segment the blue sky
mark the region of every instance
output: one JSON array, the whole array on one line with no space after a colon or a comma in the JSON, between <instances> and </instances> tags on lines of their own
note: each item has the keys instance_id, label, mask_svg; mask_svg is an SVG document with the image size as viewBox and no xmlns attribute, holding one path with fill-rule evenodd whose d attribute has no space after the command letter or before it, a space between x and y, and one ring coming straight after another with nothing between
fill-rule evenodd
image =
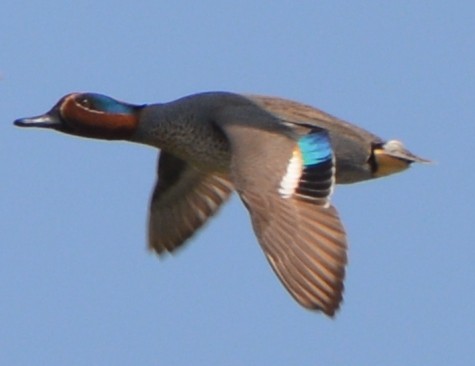
<instances>
[{"instance_id":1,"label":"blue sky","mask_svg":"<svg viewBox=\"0 0 475 366\"><path fill-rule=\"evenodd\" d=\"M475 307L474 184L473 153L475 134L475 6L473 2L421 1L327 1L219 2L149 1L133 2L51 1L31 2L5 1L0 16L0 165L3 171L0 186L0 364L5 365L246 365L250 364L299 365L468 365L475 357ZM74 91L95 91L133 103L165 102L191 93L220 90L281 96L311 104L357 124L385 138L400 138L414 152L437 162L429 166L415 166L405 173L376 181L337 188L334 198L350 238L350 257L343 308L334 320L302 309L288 295L270 269L254 237L248 214L236 196L180 253L160 260L145 249L146 210L155 175L157 152L148 147L122 142L111 143L77 138L46 131L14 128L12 120L45 112L64 94Z\"/></svg>"}]
</instances>

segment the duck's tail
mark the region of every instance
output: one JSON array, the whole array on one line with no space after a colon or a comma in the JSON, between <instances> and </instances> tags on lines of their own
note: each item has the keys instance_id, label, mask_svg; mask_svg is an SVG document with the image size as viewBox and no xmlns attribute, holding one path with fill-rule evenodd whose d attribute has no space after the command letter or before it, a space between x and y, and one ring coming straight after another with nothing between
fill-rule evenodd
<instances>
[{"instance_id":1,"label":"duck's tail","mask_svg":"<svg viewBox=\"0 0 475 366\"><path fill-rule=\"evenodd\" d=\"M374 173L374 177L381 177L402 171L408 168L413 163L431 163L431 161L417 156L407 150L401 142L397 140L390 140L379 147L375 147L373 151Z\"/></svg>"}]
</instances>

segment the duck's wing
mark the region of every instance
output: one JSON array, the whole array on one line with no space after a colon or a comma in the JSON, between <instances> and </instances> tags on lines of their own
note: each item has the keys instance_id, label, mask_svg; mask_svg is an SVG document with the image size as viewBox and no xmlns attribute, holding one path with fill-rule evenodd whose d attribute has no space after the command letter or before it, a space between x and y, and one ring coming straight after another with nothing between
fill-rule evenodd
<instances>
[{"instance_id":1,"label":"duck's wing","mask_svg":"<svg viewBox=\"0 0 475 366\"><path fill-rule=\"evenodd\" d=\"M149 247L158 253L171 252L181 245L203 225L209 217L216 213L220 206L230 195L234 188L228 177L224 175L210 174L198 170L171 154L162 152L159 158L158 169L158 179L150 202L148 234L149 238Z\"/></svg>"},{"instance_id":2,"label":"duck's wing","mask_svg":"<svg viewBox=\"0 0 475 366\"><path fill-rule=\"evenodd\" d=\"M223 127L231 143L232 155L231 172L233 183L250 213L254 230L261 246L274 271L292 296L304 307L321 311L332 317L342 301L343 284L347 255L346 235L336 210L328 201L335 182L335 173L334 160L328 132L320 128L312 127L307 134L294 139L279 133L261 130L244 125L232 124Z\"/></svg>"}]
</instances>

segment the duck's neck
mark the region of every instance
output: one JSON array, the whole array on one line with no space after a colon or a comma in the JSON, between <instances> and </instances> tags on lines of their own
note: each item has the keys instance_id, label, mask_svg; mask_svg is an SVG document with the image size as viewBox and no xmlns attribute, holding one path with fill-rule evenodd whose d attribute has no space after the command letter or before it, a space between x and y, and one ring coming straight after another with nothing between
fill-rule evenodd
<instances>
[{"instance_id":1,"label":"duck's neck","mask_svg":"<svg viewBox=\"0 0 475 366\"><path fill-rule=\"evenodd\" d=\"M228 142L224 135L215 123L216 110L220 106L210 98L185 98L170 103L149 105L140 112L140 122L136 132L131 140L136 142L153 146L183 159L197 164L213 168L229 164L230 155Z\"/></svg>"}]
</instances>

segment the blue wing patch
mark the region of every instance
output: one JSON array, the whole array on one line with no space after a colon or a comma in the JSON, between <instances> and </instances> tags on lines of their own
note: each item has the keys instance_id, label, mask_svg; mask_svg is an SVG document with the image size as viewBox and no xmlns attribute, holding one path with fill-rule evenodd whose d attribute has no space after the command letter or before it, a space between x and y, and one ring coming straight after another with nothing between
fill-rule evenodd
<instances>
[{"instance_id":1,"label":"blue wing patch","mask_svg":"<svg viewBox=\"0 0 475 366\"><path fill-rule=\"evenodd\" d=\"M313 128L308 134L301 137L298 141L298 147L301 153L303 162L303 168L295 193L300 198L320 201L323 200L322 204L326 204L334 186L334 160L330 137L327 131L319 128Z\"/></svg>"},{"instance_id":2,"label":"blue wing patch","mask_svg":"<svg viewBox=\"0 0 475 366\"><path fill-rule=\"evenodd\" d=\"M332 159L332 148L330 143L330 139L327 131L318 129L317 131L312 131L308 134L300 138L298 142L299 147L302 154L304 166L308 166L315 165Z\"/></svg>"}]
</instances>

